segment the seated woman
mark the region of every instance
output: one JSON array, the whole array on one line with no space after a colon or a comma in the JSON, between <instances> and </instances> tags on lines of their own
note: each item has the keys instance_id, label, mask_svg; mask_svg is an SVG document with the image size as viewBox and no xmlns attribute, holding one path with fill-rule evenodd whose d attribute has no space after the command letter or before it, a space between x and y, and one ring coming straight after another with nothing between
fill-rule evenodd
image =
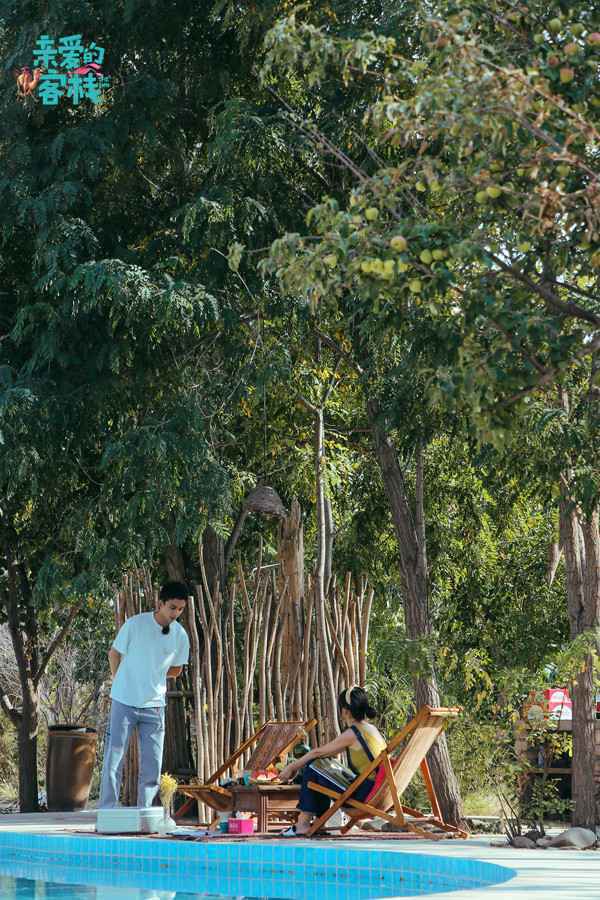
<instances>
[{"instance_id":1,"label":"seated woman","mask_svg":"<svg viewBox=\"0 0 600 900\"><path fill-rule=\"evenodd\" d=\"M314 818L318 818L329 808L331 801L329 797L308 787L308 782L314 782L341 793L346 789L333 781L325 772L311 765L312 761L320 758L337 756L344 751L348 751L348 759L355 776L359 775L386 746L386 741L376 727L364 720L376 715L364 690L357 685L341 693L338 699L341 720L346 727L340 736L320 747L315 748L299 759L288 764L280 773L280 781L285 782L290 781L300 769L304 768L298 808L300 812L296 825L283 830L282 836L291 837L303 835L307 832ZM375 781L375 771L372 777L360 784L353 795L355 800L364 800L372 791Z\"/></svg>"}]
</instances>

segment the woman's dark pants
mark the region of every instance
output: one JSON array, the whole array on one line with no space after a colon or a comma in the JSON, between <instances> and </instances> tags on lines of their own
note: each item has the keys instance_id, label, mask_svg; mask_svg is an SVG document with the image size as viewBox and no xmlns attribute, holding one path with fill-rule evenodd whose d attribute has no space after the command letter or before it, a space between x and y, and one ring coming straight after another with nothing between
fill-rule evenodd
<instances>
[{"instance_id":1,"label":"woman's dark pants","mask_svg":"<svg viewBox=\"0 0 600 900\"><path fill-rule=\"evenodd\" d=\"M320 772L313 769L310 764L304 767L298 809L304 812L319 817L328 809L332 801L329 797L308 787L309 780L342 794L343 790ZM373 780L367 779L357 787L351 798L361 801L365 800L373 787Z\"/></svg>"}]
</instances>

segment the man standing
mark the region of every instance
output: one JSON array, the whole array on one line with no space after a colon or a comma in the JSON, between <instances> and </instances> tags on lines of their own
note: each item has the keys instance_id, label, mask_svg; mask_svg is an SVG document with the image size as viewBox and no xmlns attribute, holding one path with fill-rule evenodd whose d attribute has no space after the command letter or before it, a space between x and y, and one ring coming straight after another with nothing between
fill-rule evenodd
<instances>
[{"instance_id":1,"label":"man standing","mask_svg":"<svg viewBox=\"0 0 600 900\"><path fill-rule=\"evenodd\" d=\"M139 738L140 755L138 787L138 807L150 807L158 790L161 770L165 727L166 679L178 676L189 658L189 639L184 629L177 621L185 608L189 591L186 585L178 582L167 582L160 591L160 607L154 612L143 613L127 619L119 631L108 654L113 681L110 697L112 701L109 725L105 736L104 757L99 808L112 808L118 806L123 762L131 732L137 725Z\"/></svg>"}]
</instances>

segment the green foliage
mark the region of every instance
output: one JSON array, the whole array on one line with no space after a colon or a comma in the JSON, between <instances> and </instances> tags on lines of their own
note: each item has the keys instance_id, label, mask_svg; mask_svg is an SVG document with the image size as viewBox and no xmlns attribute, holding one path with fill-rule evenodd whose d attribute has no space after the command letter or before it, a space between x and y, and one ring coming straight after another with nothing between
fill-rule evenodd
<instances>
[{"instance_id":1,"label":"green foliage","mask_svg":"<svg viewBox=\"0 0 600 900\"><path fill-rule=\"evenodd\" d=\"M17 757L16 736L13 731L6 726L6 720L0 721L0 760L2 761L0 772L0 802L3 800L14 801L16 794L14 788L17 778Z\"/></svg>"},{"instance_id":2,"label":"green foliage","mask_svg":"<svg viewBox=\"0 0 600 900\"><path fill-rule=\"evenodd\" d=\"M556 530L556 484L566 468L572 472L572 500L589 512L598 498L596 374L589 367L598 334L597 45L590 41L592 9L552 2L525 5L334 0L329 4L219 0L203 11L185 1L161 7L132 2L67 5L60 1L47 10L3 7L0 38L6 70L28 62L36 35L84 30L106 47L113 84L97 108L16 104L12 82L0 96L0 436L0 500L4 557L6 527L25 565L41 630L49 635L64 604L83 594L102 604L123 567L144 558L156 563L167 544L178 544L193 553L207 521L225 536L246 493L259 479L304 506L307 561L315 551L313 418L301 400L314 401L334 378L325 411L325 473L335 524L334 569L369 575L376 590L369 675L386 730L392 733L410 713L413 676L438 670L444 701L464 704L477 747L470 757L467 724L449 736L453 757L466 792L486 792L512 713L550 660L570 679L591 646L586 637L569 646L562 571L547 585L547 552ZM415 449L425 447L425 487L432 635L421 643L406 639L396 539L372 446L366 405L376 399L382 424L394 440L411 503L415 495ZM267 558L275 555L275 528L252 518L238 546L243 555L261 534ZM556 396L557 385L572 398L567 409ZM95 608L77 637L84 645Z\"/></svg>"},{"instance_id":3,"label":"green foliage","mask_svg":"<svg viewBox=\"0 0 600 900\"><path fill-rule=\"evenodd\" d=\"M516 27L494 5L485 11L466 2L448 9L444 3L423 6L418 48L407 46L406 33L393 38L366 32L360 39L331 36L330 30L292 13L270 31L263 78L306 76L309 87L337 78L342 85L370 74L373 88L365 88L362 126L372 150L370 167L357 162L346 146L335 146L314 116L297 116L298 126L339 159L355 185L342 196L328 196L308 210L306 234L290 232L275 242L263 270L276 276L285 290L346 318L365 316L365 332L386 338L405 333L413 346L426 329L447 333L445 353L414 359L427 384L426 400L435 409L455 407L470 418L481 436L502 445L512 410L523 412L532 390L578 371L585 374L600 320L594 298L599 231L596 214L589 211L589 192L597 179L592 141L598 117L593 91L596 48L584 38L592 26L585 15L577 23L560 15L562 48L574 43L572 59L578 77L562 81L544 55L556 52L557 38L547 35L542 46L533 36L553 9L521 9Z\"/></svg>"},{"instance_id":4,"label":"green foliage","mask_svg":"<svg viewBox=\"0 0 600 900\"><path fill-rule=\"evenodd\" d=\"M521 812L522 818L534 827L539 828L543 834L545 833L544 824L548 819L557 818L561 820L567 819L572 807L571 801L560 797L558 780L550 778L546 780L540 779L534 779L529 797L522 805Z\"/></svg>"}]
</instances>

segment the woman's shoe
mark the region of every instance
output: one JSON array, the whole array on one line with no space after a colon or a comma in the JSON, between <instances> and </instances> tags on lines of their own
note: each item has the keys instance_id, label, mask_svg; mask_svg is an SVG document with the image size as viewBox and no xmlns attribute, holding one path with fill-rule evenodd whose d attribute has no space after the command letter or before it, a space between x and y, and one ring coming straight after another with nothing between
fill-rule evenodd
<instances>
[{"instance_id":1,"label":"woman's shoe","mask_svg":"<svg viewBox=\"0 0 600 900\"><path fill-rule=\"evenodd\" d=\"M298 838L307 837L307 832L298 832L295 825L291 825L282 831L279 835L281 837L291 838L294 837Z\"/></svg>"}]
</instances>

